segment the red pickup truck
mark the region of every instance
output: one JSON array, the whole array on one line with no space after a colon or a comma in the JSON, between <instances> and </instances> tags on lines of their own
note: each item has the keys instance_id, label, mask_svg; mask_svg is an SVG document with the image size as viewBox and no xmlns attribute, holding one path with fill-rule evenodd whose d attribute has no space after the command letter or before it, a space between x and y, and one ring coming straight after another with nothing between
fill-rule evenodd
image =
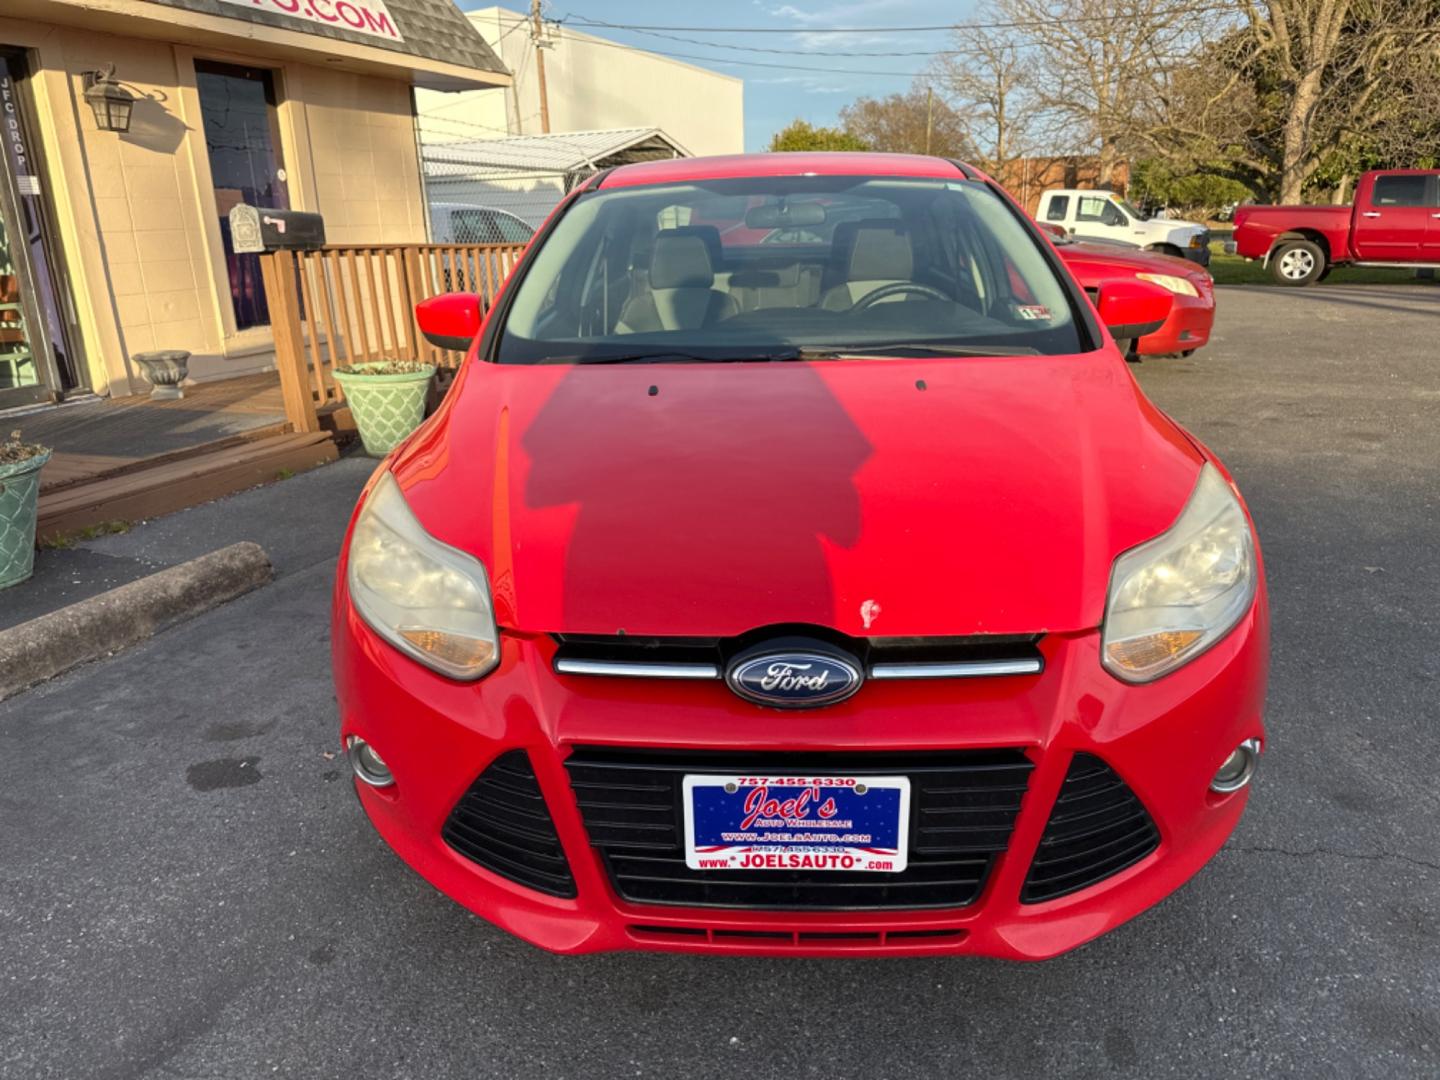
<instances>
[{"instance_id":1,"label":"red pickup truck","mask_svg":"<svg viewBox=\"0 0 1440 1080\"><path fill-rule=\"evenodd\" d=\"M1366 172L1358 183L1354 206L1247 206L1236 209L1233 245L1236 252L1248 259L1263 259L1277 283L1301 287L1322 279L1335 265L1440 267L1440 170L1387 170Z\"/></svg>"}]
</instances>

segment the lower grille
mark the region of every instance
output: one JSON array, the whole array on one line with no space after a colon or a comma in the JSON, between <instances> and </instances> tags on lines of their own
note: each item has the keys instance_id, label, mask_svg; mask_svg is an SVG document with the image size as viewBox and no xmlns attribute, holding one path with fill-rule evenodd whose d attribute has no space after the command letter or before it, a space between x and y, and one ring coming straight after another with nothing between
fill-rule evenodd
<instances>
[{"instance_id":1,"label":"lower grille","mask_svg":"<svg viewBox=\"0 0 1440 1080\"><path fill-rule=\"evenodd\" d=\"M501 755L479 776L454 807L442 830L442 837L452 849L488 870L517 883L557 897L573 898L576 894L575 884L528 756L523 750L513 750Z\"/></svg>"},{"instance_id":2,"label":"lower grille","mask_svg":"<svg viewBox=\"0 0 1440 1080\"><path fill-rule=\"evenodd\" d=\"M784 946L822 948L829 950L858 949L872 949L876 947L912 948L918 945L932 946L962 943L967 938L967 930L960 928L824 932L721 929L699 926L655 926L631 925L626 928L631 937L643 943L666 944L703 942L712 945L740 945L761 943L768 947Z\"/></svg>"},{"instance_id":3,"label":"lower grille","mask_svg":"<svg viewBox=\"0 0 1440 1080\"><path fill-rule=\"evenodd\" d=\"M1113 875L1143 859L1158 846L1159 834L1147 810L1123 779L1099 758L1083 753L1074 756L1020 895L1023 903L1037 903L1073 893Z\"/></svg>"},{"instance_id":4,"label":"lower grille","mask_svg":"<svg viewBox=\"0 0 1440 1080\"><path fill-rule=\"evenodd\" d=\"M996 857L1005 850L1033 765L1019 750L903 754L869 753L761 754L580 748L565 762L592 844L599 852L618 895L635 903L770 909L841 910L961 907L977 900ZM686 773L729 774L755 772L907 776L911 779L910 846L907 869L899 873L721 870L693 870L685 865L681 781Z\"/></svg>"}]
</instances>

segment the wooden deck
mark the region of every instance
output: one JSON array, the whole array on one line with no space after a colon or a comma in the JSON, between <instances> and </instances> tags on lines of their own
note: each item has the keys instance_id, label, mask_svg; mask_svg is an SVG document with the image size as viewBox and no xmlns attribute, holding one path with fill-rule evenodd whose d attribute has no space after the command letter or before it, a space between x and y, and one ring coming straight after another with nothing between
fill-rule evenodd
<instances>
[{"instance_id":1,"label":"wooden deck","mask_svg":"<svg viewBox=\"0 0 1440 1080\"><path fill-rule=\"evenodd\" d=\"M186 398L176 401L152 401L145 394L83 402L11 417L0 416L0 426L21 431L25 440L50 446L55 453L42 474L42 491L124 471L151 459L184 453L234 436L282 433L289 430L277 374L267 373L186 387Z\"/></svg>"},{"instance_id":2,"label":"wooden deck","mask_svg":"<svg viewBox=\"0 0 1440 1080\"><path fill-rule=\"evenodd\" d=\"M330 431L295 433L285 414L279 376L268 373L186 387L186 397L177 401L152 401L145 395L79 403L20 415L0 416L0 428L21 431L24 440L50 446L54 452L41 474L38 537L43 540L59 538L105 522L141 520L192 506L334 460L338 454L333 433L336 417L328 417Z\"/></svg>"}]
</instances>

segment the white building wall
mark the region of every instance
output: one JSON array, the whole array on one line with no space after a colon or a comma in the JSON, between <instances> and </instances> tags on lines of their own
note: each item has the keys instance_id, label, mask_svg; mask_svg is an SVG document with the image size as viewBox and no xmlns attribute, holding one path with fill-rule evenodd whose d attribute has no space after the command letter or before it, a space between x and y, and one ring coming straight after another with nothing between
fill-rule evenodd
<instances>
[{"instance_id":1,"label":"white building wall","mask_svg":"<svg viewBox=\"0 0 1440 1080\"><path fill-rule=\"evenodd\" d=\"M740 79L561 27L553 30L554 44L545 54L551 133L657 126L691 153L701 155L743 152L743 85ZM466 14L514 75L515 87L450 94L417 89L416 100L424 143L541 133L538 78L527 16L494 6Z\"/></svg>"}]
</instances>

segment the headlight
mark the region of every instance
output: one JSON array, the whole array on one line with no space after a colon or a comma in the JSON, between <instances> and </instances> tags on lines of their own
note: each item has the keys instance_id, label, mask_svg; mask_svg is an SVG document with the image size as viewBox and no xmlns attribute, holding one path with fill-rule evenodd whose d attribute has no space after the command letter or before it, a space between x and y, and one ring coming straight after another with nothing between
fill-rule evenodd
<instances>
[{"instance_id":1,"label":"headlight","mask_svg":"<svg viewBox=\"0 0 1440 1080\"><path fill-rule=\"evenodd\" d=\"M1174 293L1198 298L1198 290L1192 282L1184 278L1163 274L1139 273L1134 275L1139 279L1159 285Z\"/></svg>"},{"instance_id":2,"label":"headlight","mask_svg":"<svg viewBox=\"0 0 1440 1080\"><path fill-rule=\"evenodd\" d=\"M351 600L363 620L394 646L432 669L456 679L475 680L492 670L498 661L498 641L486 569L478 560L429 536L416 519L388 470L373 488L356 523L350 543L347 581Z\"/></svg>"},{"instance_id":3,"label":"headlight","mask_svg":"<svg viewBox=\"0 0 1440 1080\"><path fill-rule=\"evenodd\" d=\"M1181 666L1222 638L1250 608L1258 585L1254 541L1245 514L1231 488L1212 465L1206 464L1184 510L1174 525L1163 534L1118 556L1113 568L1102 637L1102 661L1108 671L1127 682L1149 682Z\"/></svg>"}]
</instances>

